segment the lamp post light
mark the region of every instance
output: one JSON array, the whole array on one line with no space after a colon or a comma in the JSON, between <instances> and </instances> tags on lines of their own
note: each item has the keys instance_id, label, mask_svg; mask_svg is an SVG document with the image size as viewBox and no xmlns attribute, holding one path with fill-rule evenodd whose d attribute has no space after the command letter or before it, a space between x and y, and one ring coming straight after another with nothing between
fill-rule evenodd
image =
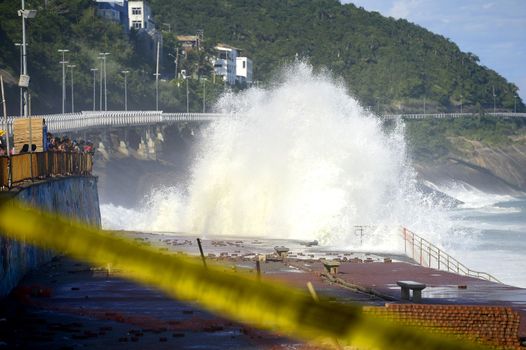
<instances>
[{"instance_id":1,"label":"lamp post light","mask_svg":"<svg viewBox=\"0 0 526 350\"><path fill-rule=\"evenodd\" d=\"M58 52L62 53L62 61L58 62L62 65L62 112L64 115L65 111L66 91L65 81L66 79L66 74L65 70L66 68L66 64L70 62L65 60L65 53L70 51L67 49L59 49Z\"/></svg>"},{"instance_id":2,"label":"lamp post light","mask_svg":"<svg viewBox=\"0 0 526 350\"><path fill-rule=\"evenodd\" d=\"M74 113L74 84L73 69L74 67L75 69L76 65L68 65L67 67L71 69L71 113Z\"/></svg>"},{"instance_id":3,"label":"lamp post light","mask_svg":"<svg viewBox=\"0 0 526 350\"><path fill-rule=\"evenodd\" d=\"M110 53L106 52L101 52L103 53L99 53L100 57L102 60L103 77L104 83L104 110L107 111L107 78L106 63L106 59L109 54L110 56ZM102 93L101 95L101 111L102 109ZM101 84L102 86L102 81Z\"/></svg>"},{"instance_id":4,"label":"lamp post light","mask_svg":"<svg viewBox=\"0 0 526 350\"><path fill-rule=\"evenodd\" d=\"M514 95L514 113L517 113L517 97L518 96Z\"/></svg>"},{"instance_id":5,"label":"lamp post light","mask_svg":"<svg viewBox=\"0 0 526 350\"><path fill-rule=\"evenodd\" d=\"M97 110L96 109L96 73L98 70L98 68L93 68L89 69L93 72L93 111Z\"/></svg>"},{"instance_id":6,"label":"lamp post light","mask_svg":"<svg viewBox=\"0 0 526 350\"><path fill-rule=\"evenodd\" d=\"M125 111L129 110L128 109L127 102L127 74L130 72L127 70L122 71L122 72L124 75L124 103Z\"/></svg>"}]
</instances>

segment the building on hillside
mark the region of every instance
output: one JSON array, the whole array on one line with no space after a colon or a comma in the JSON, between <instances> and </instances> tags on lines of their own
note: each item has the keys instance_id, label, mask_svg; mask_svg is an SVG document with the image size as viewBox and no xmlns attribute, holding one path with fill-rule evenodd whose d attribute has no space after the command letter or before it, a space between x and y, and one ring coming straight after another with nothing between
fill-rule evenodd
<instances>
[{"instance_id":1,"label":"building on hillside","mask_svg":"<svg viewBox=\"0 0 526 350\"><path fill-rule=\"evenodd\" d=\"M234 85L236 81L236 64L239 49L225 44L217 44L214 49L218 52L217 56L213 59L214 73L216 77L221 77L223 81L230 85Z\"/></svg>"},{"instance_id":2,"label":"building on hillside","mask_svg":"<svg viewBox=\"0 0 526 350\"><path fill-rule=\"evenodd\" d=\"M95 0L97 4L97 14L106 19L118 22L122 25L126 32L133 30L137 32L138 44L141 51L155 60L157 55L157 49L158 43L162 50L162 33L156 29L151 10L146 1L116 0Z\"/></svg>"},{"instance_id":3,"label":"building on hillside","mask_svg":"<svg viewBox=\"0 0 526 350\"><path fill-rule=\"evenodd\" d=\"M96 0L97 6L97 15L102 18L116 22L123 26L123 28L127 31L129 27L128 18L128 0Z\"/></svg>"},{"instance_id":4,"label":"building on hillside","mask_svg":"<svg viewBox=\"0 0 526 350\"><path fill-rule=\"evenodd\" d=\"M176 38L177 40L180 44L183 50L186 52L190 51L194 49L200 50L201 40L199 36L197 35L177 35Z\"/></svg>"},{"instance_id":5,"label":"building on hillside","mask_svg":"<svg viewBox=\"0 0 526 350\"><path fill-rule=\"evenodd\" d=\"M253 64L252 60L247 57L237 57L236 62L236 79L239 83L244 84L251 85L253 81Z\"/></svg>"},{"instance_id":6,"label":"building on hillside","mask_svg":"<svg viewBox=\"0 0 526 350\"><path fill-rule=\"evenodd\" d=\"M138 31L142 29L149 30L155 29L155 25L149 5L144 1L128 1L128 8L129 28L134 29Z\"/></svg>"}]
</instances>

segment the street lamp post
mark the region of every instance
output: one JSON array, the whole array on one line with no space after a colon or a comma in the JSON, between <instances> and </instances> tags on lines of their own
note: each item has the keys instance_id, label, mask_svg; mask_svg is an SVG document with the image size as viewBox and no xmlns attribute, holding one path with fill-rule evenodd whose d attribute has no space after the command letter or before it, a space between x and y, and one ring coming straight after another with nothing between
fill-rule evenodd
<instances>
[{"instance_id":1,"label":"street lamp post","mask_svg":"<svg viewBox=\"0 0 526 350\"><path fill-rule=\"evenodd\" d=\"M186 82L186 113L189 113L189 89L188 80L189 80L187 76L185 74L184 78Z\"/></svg>"},{"instance_id":2,"label":"street lamp post","mask_svg":"<svg viewBox=\"0 0 526 350\"><path fill-rule=\"evenodd\" d=\"M73 69L77 66L75 65L68 65L67 67L71 69L71 112L74 113L74 86Z\"/></svg>"},{"instance_id":3,"label":"street lamp post","mask_svg":"<svg viewBox=\"0 0 526 350\"><path fill-rule=\"evenodd\" d=\"M514 99L514 113L517 113L517 97L515 94Z\"/></svg>"},{"instance_id":4,"label":"street lamp post","mask_svg":"<svg viewBox=\"0 0 526 350\"><path fill-rule=\"evenodd\" d=\"M176 52L175 56L170 53L168 55L174 58L175 70L174 79L177 79L178 77L178 48L176 48Z\"/></svg>"},{"instance_id":5,"label":"street lamp post","mask_svg":"<svg viewBox=\"0 0 526 350\"><path fill-rule=\"evenodd\" d=\"M203 78L202 80L203 82L203 111L201 112L206 113L206 79Z\"/></svg>"},{"instance_id":6,"label":"street lamp post","mask_svg":"<svg viewBox=\"0 0 526 350\"><path fill-rule=\"evenodd\" d=\"M494 86L492 86L493 102L493 113L496 113L496 96Z\"/></svg>"},{"instance_id":7,"label":"street lamp post","mask_svg":"<svg viewBox=\"0 0 526 350\"><path fill-rule=\"evenodd\" d=\"M18 74L22 75L22 71L23 61L22 63L23 58L22 47L22 43L15 43L15 46L18 46L20 50L20 73ZM19 94L20 103L19 116L22 116L23 112L23 90L24 89L20 88L20 96Z\"/></svg>"},{"instance_id":8,"label":"street lamp post","mask_svg":"<svg viewBox=\"0 0 526 350\"><path fill-rule=\"evenodd\" d=\"M107 111L107 78L106 63L106 59L108 55L110 55L111 54L107 52L103 52L99 54L102 60L103 77L104 83L104 110ZM102 93L101 95L101 111L102 109Z\"/></svg>"},{"instance_id":9,"label":"street lamp post","mask_svg":"<svg viewBox=\"0 0 526 350\"><path fill-rule=\"evenodd\" d=\"M160 46L160 42L158 42L157 45L156 65L156 72L154 75L156 78L155 87L156 85L156 111L160 110L159 109L159 75L160 77L159 68L159 64Z\"/></svg>"},{"instance_id":10,"label":"street lamp post","mask_svg":"<svg viewBox=\"0 0 526 350\"><path fill-rule=\"evenodd\" d=\"M21 0L21 8L18 12L18 14L22 19L22 73L19 80L19 87L23 89L23 114L26 118L29 116L29 139L30 165L30 176L33 180L33 172L32 168L33 163L32 154L33 150L32 147L33 143L32 134L32 121L29 115L28 105L28 93L29 81L30 79L27 73L26 46L26 37L25 22L26 18L34 18L36 15L36 10L29 10L25 9L25 4L24 0Z\"/></svg>"},{"instance_id":11,"label":"street lamp post","mask_svg":"<svg viewBox=\"0 0 526 350\"><path fill-rule=\"evenodd\" d=\"M96 73L98 70L98 68L93 68L89 69L93 72L93 111L97 110L96 109Z\"/></svg>"},{"instance_id":12,"label":"street lamp post","mask_svg":"<svg viewBox=\"0 0 526 350\"><path fill-rule=\"evenodd\" d=\"M70 62L65 60L65 53L70 51L67 49L59 49L58 52L62 53L62 61L60 61L60 64L62 64L62 114L66 113L65 112L66 90L65 81L66 80L65 73L66 64Z\"/></svg>"},{"instance_id":13,"label":"street lamp post","mask_svg":"<svg viewBox=\"0 0 526 350\"><path fill-rule=\"evenodd\" d=\"M124 75L124 103L125 111L129 110L128 109L127 102L127 74L130 72L127 70L122 71L122 72Z\"/></svg>"},{"instance_id":14,"label":"street lamp post","mask_svg":"<svg viewBox=\"0 0 526 350\"><path fill-rule=\"evenodd\" d=\"M463 113L463 95L461 95L460 98L460 113Z\"/></svg>"}]
</instances>

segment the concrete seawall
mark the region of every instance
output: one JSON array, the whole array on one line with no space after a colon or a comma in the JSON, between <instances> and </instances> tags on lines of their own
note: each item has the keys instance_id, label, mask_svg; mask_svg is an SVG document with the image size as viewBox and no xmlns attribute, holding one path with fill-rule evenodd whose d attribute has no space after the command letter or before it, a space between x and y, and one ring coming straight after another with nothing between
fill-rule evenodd
<instances>
[{"instance_id":1,"label":"concrete seawall","mask_svg":"<svg viewBox=\"0 0 526 350\"><path fill-rule=\"evenodd\" d=\"M100 212L96 177L86 176L58 178L35 183L11 192L7 195L40 208L78 219L96 226L100 228ZM54 256L53 252L35 248L27 244L0 236L0 298L6 296L18 283L27 272L41 264L50 260Z\"/></svg>"}]
</instances>

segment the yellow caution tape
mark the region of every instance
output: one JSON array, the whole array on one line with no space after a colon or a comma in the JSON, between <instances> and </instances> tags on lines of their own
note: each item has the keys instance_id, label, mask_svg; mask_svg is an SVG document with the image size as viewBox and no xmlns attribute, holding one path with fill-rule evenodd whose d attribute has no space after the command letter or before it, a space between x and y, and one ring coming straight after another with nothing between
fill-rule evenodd
<instances>
[{"instance_id":1,"label":"yellow caution tape","mask_svg":"<svg viewBox=\"0 0 526 350\"><path fill-rule=\"evenodd\" d=\"M275 282L259 281L252 274L228 271L218 266L210 266L206 269L198 259L181 255L161 253L157 250L62 217L25 206L14 201L10 201L0 206L0 231L10 237L43 247L65 252L75 258L99 265L110 264L123 270L130 279L154 286L181 300L195 302L204 308L228 318L260 328L278 332L296 338L321 343L336 338L341 345L351 345L365 349L481 349L477 345L431 334L404 326L400 326L362 314L359 307L346 304L331 303L323 300L315 301L305 292Z\"/></svg>"}]
</instances>

